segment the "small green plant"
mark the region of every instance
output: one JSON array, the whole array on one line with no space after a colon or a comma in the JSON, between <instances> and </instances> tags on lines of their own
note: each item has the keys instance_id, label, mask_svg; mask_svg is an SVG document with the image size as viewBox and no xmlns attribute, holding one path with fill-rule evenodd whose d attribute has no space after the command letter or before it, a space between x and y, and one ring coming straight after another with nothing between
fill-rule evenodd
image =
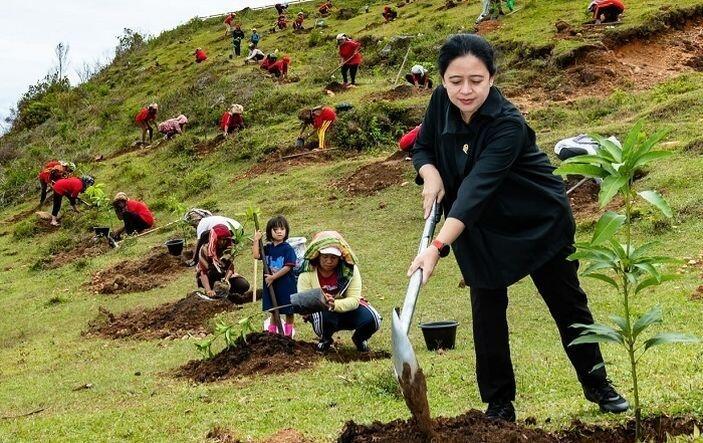
<instances>
[{"instance_id":1,"label":"small green plant","mask_svg":"<svg viewBox=\"0 0 703 443\"><path fill-rule=\"evenodd\" d=\"M111 204L110 200L107 196L105 190L105 185L102 183L97 183L85 189L84 195L89 203L95 207L100 210L109 210Z\"/></svg>"},{"instance_id":2,"label":"small green plant","mask_svg":"<svg viewBox=\"0 0 703 443\"><path fill-rule=\"evenodd\" d=\"M599 203L602 209L618 194L624 200L624 214L608 211L603 214L597 222L590 242L577 243L577 251L569 257L573 260L580 259L589 262L581 274L605 282L619 292L622 305L622 315L610 315L614 327L604 324L575 324L571 327L582 329L580 334L569 346L590 343L616 343L624 347L628 355L633 388L636 429L636 441L641 438L641 408L637 367L639 361L650 348L664 344L698 342L697 338L687 334L673 333L658 333L645 337L644 333L650 326L664 322L661 306L655 306L638 316L632 298L643 290L673 279L674 275L662 273L662 267L666 264L678 261L669 257L654 255L650 252L659 243L653 241L635 247L632 238L634 204L638 198L653 206L668 218L672 217L672 211L668 204L658 192L650 190L636 192L633 187L636 171L652 161L668 157L670 152L652 150L665 136L665 131L659 131L648 138L642 131L643 122L638 122L629 131L622 147L597 135L591 136L599 142L600 147L595 155L583 155L569 158L554 173L561 175L577 174L603 179L599 195Z\"/></svg>"},{"instance_id":3,"label":"small green plant","mask_svg":"<svg viewBox=\"0 0 703 443\"><path fill-rule=\"evenodd\" d=\"M204 341L195 344L198 351L202 354L205 359L209 359L215 356L212 350L212 345L217 339L221 337L225 344L224 350L237 345L238 341L247 344L246 334L253 332L250 316L239 320L236 326L228 324L221 319L217 322L212 336Z\"/></svg>"}]
</instances>

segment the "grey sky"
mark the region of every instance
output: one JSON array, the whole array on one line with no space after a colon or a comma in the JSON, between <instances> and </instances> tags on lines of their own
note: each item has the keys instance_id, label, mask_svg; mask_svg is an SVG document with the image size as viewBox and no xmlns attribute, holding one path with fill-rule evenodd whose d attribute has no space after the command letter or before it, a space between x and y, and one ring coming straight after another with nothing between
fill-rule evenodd
<instances>
[{"instance_id":1,"label":"grey sky","mask_svg":"<svg viewBox=\"0 0 703 443\"><path fill-rule=\"evenodd\" d=\"M275 3L275 0L208 0L204 1L182 0L155 1L143 0L75 0L70 1L22 0L2 0L3 12L0 16L0 117L6 117L9 110L30 85L42 78L55 63L54 48L58 42L64 41L70 45L68 71L72 84L77 83L78 78L75 72L84 62L92 63L99 59L104 60L110 57L123 28L128 28L157 36L161 31L173 28L195 16L205 16L243 8L247 6L258 6Z\"/></svg>"}]
</instances>

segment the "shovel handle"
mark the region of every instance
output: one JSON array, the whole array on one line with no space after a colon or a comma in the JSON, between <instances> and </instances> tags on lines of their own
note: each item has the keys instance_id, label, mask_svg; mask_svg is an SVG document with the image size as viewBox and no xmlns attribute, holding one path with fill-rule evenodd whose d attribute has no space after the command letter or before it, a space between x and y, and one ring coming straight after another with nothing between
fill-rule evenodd
<instances>
[{"instance_id":1,"label":"shovel handle","mask_svg":"<svg viewBox=\"0 0 703 443\"><path fill-rule=\"evenodd\" d=\"M422 269L419 268L411 275L405 297L403 307L400 314L400 322L406 334L409 332L410 326L414 312L419 292L422 282ZM434 234L435 227L441 218L439 203L435 201L432 207L430 215L425 222L424 228L418 251L418 255L424 251L428 246Z\"/></svg>"}]
</instances>

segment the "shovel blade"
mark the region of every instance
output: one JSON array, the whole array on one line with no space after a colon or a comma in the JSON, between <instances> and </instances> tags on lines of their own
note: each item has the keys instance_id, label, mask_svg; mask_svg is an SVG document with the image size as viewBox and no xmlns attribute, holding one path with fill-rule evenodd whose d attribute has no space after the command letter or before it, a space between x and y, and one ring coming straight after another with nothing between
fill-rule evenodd
<instances>
[{"instance_id":1,"label":"shovel blade","mask_svg":"<svg viewBox=\"0 0 703 443\"><path fill-rule=\"evenodd\" d=\"M419 366L414 350L396 309L392 313L392 359L396 376L400 383L406 364L410 369L410 381L414 380L416 374Z\"/></svg>"}]
</instances>

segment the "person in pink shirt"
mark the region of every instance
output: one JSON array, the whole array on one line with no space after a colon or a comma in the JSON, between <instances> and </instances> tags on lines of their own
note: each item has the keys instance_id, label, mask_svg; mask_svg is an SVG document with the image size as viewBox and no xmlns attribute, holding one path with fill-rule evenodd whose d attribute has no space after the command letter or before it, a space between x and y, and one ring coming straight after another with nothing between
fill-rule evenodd
<instances>
[{"instance_id":1,"label":"person in pink shirt","mask_svg":"<svg viewBox=\"0 0 703 443\"><path fill-rule=\"evenodd\" d=\"M188 121L187 117L182 114L177 117L169 119L163 122L159 123L158 128L160 133L164 134L165 139L170 139L176 135L182 133Z\"/></svg>"}]
</instances>

